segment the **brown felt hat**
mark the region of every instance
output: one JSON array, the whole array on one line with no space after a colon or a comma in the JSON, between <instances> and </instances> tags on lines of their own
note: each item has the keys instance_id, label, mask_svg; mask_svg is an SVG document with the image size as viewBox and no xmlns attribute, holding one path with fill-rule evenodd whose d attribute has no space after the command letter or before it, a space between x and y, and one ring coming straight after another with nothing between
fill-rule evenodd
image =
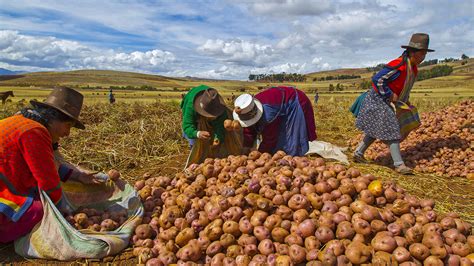
<instances>
[{"instance_id":1,"label":"brown felt hat","mask_svg":"<svg viewBox=\"0 0 474 266\"><path fill-rule=\"evenodd\" d=\"M82 108L83 102L83 95L77 91L73 89L65 87L58 88L54 88L53 90L47 97L43 102L32 100L29 102L33 105L38 106L50 107L55 108L75 121L74 127L81 129L85 129L84 125L79 119L80 112Z\"/></svg>"},{"instance_id":2,"label":"brown felt hat","mask_svg":"<svg viewBox=\"0 0 474 266\"><path fill-rule=\"evenodd\" d=\"M412 48L420 50L425 50L428 52L434 52L434 50L430 49L428 49L429 45L429 35L425 33L416 33L412 35L408 45L402 45L401 47L406 49L407 48Z\"/></svg>"},{"instance_id":3,"label":"brown felt hat","mask_svg":"<svg viewBox=\"0 0 474 266\"><path fill-rule=\"evenodd\" d=\"M223 98L218 94L217 90L211 88L205 90L198 93L195 98L193 103L195 111L201 115L205 117L211 118L215 118L219 116L224 112L226 107Z\"/></svg>"}]
</instances>

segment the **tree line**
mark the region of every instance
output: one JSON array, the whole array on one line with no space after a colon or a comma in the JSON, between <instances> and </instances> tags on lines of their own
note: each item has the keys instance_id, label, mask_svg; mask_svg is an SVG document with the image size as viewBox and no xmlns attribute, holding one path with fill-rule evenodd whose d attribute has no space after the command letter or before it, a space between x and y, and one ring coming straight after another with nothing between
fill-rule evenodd
<instances>
[{"instance_id":1,"label":"tree line","mask_svg":"<svg viewBox=\"0 0 474 266\"><path fill-rule=\"evenodd\" d=\"M436 66L428 70L422 70L418 72L417 80L419 80L419 81L428 79L442 76L446 76L450 75L453 71L453 67L446 65L438 65L440 66Z\"/></svg>"},{"instance_id":2,"label":"tree line","mask_svg":"<svg viewBox=\"0 0 474 266\"><path fill-rule=\"evenodd\" d=\"M282 72L284 73L272 74L250 74L248 78L250 81L269 82L303 82L306 80L305 75L300 74L296 73L288 73Z\"/></svg>"},{"instance_id":3,"label":"tree line","mask_svg":"<svg viewBox=\"0 0 474 266\"><path fill-rule=\"evenodd\" d=\"M344 75L331 76L327 76L319 78L313 78L313 81L322 81L337 80L354 79L361 78L361 76L359 75L352 75L342 74Z\"/></svg>"}]
</instances>

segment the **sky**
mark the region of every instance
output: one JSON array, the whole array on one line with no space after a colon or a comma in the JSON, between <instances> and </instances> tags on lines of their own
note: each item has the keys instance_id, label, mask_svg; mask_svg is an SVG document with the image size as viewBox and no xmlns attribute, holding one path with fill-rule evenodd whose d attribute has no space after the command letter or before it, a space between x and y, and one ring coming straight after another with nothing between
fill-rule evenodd
<instances>
[{"instance_id":1,"label":"sky","mask_svg":"<svg viewBox=\"0 0 474 266\"><path fill-rule=\"evenodd\" d=\"M121 0L27 0L0 0L0 67L16 71L63 71L83 69L106 69L145 73L176 77L187 76L216 79L247 80L250 74L291 73L303 74L332 69L366 67L388 62L402 54L401 45L406 45L413 33L424 32L430 34L430 48L437 51L428 54L425 60L449 58L458 58L463 54L474 57L474 0L389 0L336 0L217 0L213 1L191 0L144 1Z\"/></svg>"}]
</instances>

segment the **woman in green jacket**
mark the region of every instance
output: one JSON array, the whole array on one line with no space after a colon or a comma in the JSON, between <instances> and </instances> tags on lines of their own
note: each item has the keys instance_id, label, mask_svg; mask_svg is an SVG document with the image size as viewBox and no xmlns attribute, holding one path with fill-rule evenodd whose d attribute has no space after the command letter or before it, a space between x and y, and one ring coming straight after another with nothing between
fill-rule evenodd
<instances>
[{"instance_id":1,"label":"woman in green jacket","mask_svg":"<svg viewBox=\"0 0 474 266\"><path fill-rule=\"evenodd\" d=\"M184 137L188 140L191 147L195 144L196 139L213 141L212 142L215 146L224 141L225 130L223 125L224 121L228 117L225 111L227 108L223 99L215 89L205 85L201 85L191 89L184 97L181 103L182 117L182 128ZM211 129L210 131L206 130L199 130L198 123L200 119L207 121Z\"/></svg>"},{"instance_id":2,"label":"woman in green jacket","mask_svg":"<svg viewBox=\"0 0 474 266\"><path fill-rule=\"evenodd\" d=\"M181 106L183 117L182 125L183 135L189 142L191 150L185 167L193 163L201 163L207 158L223 158L229 155L240 155L242 151L242 143L241 130L226 131L224 127L224 121L231 116L231 111L225 104L223 99L216 90L205 85L201 85L191 89L183 98Z\"/></svg>"}]
</instances>

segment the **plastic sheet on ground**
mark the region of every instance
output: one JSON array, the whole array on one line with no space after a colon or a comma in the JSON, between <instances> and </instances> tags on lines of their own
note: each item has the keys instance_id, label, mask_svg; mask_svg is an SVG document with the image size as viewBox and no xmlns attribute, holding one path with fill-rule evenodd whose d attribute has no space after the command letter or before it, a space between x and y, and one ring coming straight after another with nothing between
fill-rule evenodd
<instances>
[{"instance_id":1,"label":"plastic sheet on ground","mask_svg":"<svg viewBox=\"0 0 474 266\"><path fill-rule=\"evenodd\" d=\"M309 144L309 149L306 155L315 154L317 154L324 158L329 159L334 159L340 162L345 164L349 164L349 162L347 156L342 152L347 150L347 148L342 148L327 142L321 141L310 141Z\"/></svg>"}]
</instances>

